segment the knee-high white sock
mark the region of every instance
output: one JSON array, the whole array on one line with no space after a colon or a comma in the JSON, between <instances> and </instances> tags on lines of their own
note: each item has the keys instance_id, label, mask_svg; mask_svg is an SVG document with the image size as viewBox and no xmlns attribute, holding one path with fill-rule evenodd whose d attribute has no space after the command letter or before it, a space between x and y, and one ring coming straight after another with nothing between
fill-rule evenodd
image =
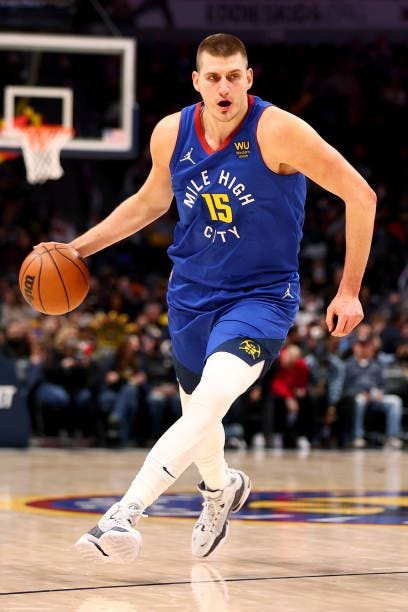
<instances>
[{"instance_id":1,"label":"knee-high white sock","mask_svg":"<svg viewBox=\"0 0 408 612\"><path fill-rule=\"evenodd\" d=\"M155 444L149 453L142 467L122 500L123 503L140 502L145 508L149 505L175 481L194 460L198 446L206 437L215 424L219 423L231 405L262 373L263 362L250 366L238 357L229 353L218 352L210 356L206 363L200 383L194 391L189 402L189 410L172 425Z\"/></svg>"},{"instance_id":2,"label":"knee-high white sock","mask_svg":"<svg viewBox=\"0 0 408 612\"><path fill-rule=\"evenodd\" d=\"M213 490L223 489L226 486L228 479L227 471L228 467L224 454L225 438L225 432L222 422L218 421L208 432L204 439L197 445L194 457L194 462L207 488ZM184 415L189 409L191 395L186 394L180 386L180 397Z\"/></svg>"}]
</instances>

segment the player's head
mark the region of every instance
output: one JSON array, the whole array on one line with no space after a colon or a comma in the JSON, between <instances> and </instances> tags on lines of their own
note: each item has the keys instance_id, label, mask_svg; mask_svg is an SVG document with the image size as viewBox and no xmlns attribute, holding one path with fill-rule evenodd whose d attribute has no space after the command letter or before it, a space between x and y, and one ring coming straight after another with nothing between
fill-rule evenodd
<instances>
[{"instance_id":1,"label":"player's head","mask_svg":"<svg viewBox=\"0 0 408 612\"><path fill-rule=\"evenodd\" d=\"M253 76L252 69L248 68L248 62L247 53L244 45L240 39L233 35L220 33L208 36L200 44L197 50L196 69L192 75L194 88L201 94L206 108L220 120L229 121L237 115L247 103L246 95L253 82Z\"/></svg>"},{"instance_id":2,"label":"player's head","mask_svg":"<svg viewBox=\"0 0 408 612\"><path fill-rule=\"evenodd\" d=\"M196 70L200 71L201 58L203 53L206 53L214 57L228 58L237 54L241 55L245 64L246 69L248 66L248 59L246 49L244 43L237 37L231 34L217 33L209 36L202 40L197 49L196 58Z\"/></svg>"}]
</instances>

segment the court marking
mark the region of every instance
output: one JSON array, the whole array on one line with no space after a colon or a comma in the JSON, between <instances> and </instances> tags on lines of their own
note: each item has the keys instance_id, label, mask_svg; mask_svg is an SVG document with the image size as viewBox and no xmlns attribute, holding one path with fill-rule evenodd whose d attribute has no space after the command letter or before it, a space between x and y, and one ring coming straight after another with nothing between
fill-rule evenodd
<instances>
[{"instance_id":1,"label":"court marking","mask_svg":"<svg viewBox=\"0 0 408 612\"><path fill-rule=\"evenodd\" d=\"M368 576L381 576L408 575L408 569L406 570L371 572L359 572L341 573L317 574L289 576L244 577L194 581L190 580L186 580L163 582L153 582L139 583L124 585L106 585L64 588L44 589L22 591L6 592L0 592L0 596L22 595L65 592L89 591L98 590L130 588L157 586L173 586L197 584L225 583L288 580L310 579L355 577Z\"/></svg>"},{"instance_id":2,"label":"court marking","mask_svg":"<svg viewBox=\"0 0 408 612\"><path fill-rule=\"evenodd\" d=\"M300 490L295 491L259 490L252 491L245 506L232 518L239 521L272 523L276 525L286 523L367 525L368 526L406 527L408 523L408 491L387 491L369 490L357 492L337 489L332 491ZM2 504L0 498L0 509L37 512L42 514L57 513L61 515L81 515L102 514L114 503L120 499L120 495L84 495L20 498L13 498ZM147 511L148 515L155 518L186 519L196 518L200 512L202 499L198 494L190 492L177 492L163 494Z\"/></svg>"}]
</instances>

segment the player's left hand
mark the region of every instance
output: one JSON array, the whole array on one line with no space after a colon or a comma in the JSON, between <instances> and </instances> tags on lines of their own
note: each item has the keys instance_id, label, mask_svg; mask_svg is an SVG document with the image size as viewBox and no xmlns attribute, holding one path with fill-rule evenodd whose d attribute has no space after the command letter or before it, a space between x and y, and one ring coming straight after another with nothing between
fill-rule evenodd
<instances>
[{"instance_id":1,"label":"player's left hand","mask_svg":"<svg viewBox=\"0 0 408 612\"><path fill-rule=\"evenodd\" d=\"M341 337L348 335L363 319L364 317L362 306L358 297L343 295L336 295L328 307L326 317L326 323L330 333L334 336Z\"/></svg>"}]
</instances>

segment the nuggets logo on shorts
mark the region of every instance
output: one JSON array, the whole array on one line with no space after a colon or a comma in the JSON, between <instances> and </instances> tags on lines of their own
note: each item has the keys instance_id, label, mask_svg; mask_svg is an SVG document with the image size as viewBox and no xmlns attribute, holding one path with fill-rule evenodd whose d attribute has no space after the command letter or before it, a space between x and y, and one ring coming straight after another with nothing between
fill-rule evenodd
<instances>
[{"instance_id":1,"label":"nuggets logo on shorts","mask_svg":"<svg viewBox=\"0 0 408 612\"><path fill-rule=\"evenodd\" d=\"M259 358L261 354L261 347L251 339L245 339L240 343L239 348L239 349L244 351L249 355L251 356L253 360L258 359L260 359Z\"/></svg>"}]
</instances>

